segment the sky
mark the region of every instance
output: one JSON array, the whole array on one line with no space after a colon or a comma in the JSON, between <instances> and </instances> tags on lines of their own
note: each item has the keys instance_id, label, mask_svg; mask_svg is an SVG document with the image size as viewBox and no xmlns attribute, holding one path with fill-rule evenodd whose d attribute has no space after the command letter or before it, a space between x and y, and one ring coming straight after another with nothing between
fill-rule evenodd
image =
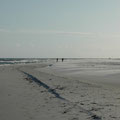
<instances>
[{"instance_id":1,"label":"sky","mask_svg":"<svg viewBox=\"0 0 120 120\"><path fill-rule=\"evenodd\" d=\"M0 0L0 57L12 57L25 58L32 57L41 58L55 58L59 57L72 58L93 58L120 57L120 0Z\"/></svg>"}]
</instances>

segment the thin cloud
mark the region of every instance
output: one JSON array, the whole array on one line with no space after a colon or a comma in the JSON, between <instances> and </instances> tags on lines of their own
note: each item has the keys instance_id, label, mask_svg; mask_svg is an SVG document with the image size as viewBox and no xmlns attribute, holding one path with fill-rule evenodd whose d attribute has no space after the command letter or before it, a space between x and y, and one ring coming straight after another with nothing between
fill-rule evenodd
<instances>
[{"instance_id":1,"label":"thin cloud","mask_svg":"<svg viewBox=\"0 0 120 120\"><path fill-rule=\"evenodd\" d=\"M0 33L13 34L24 34L39 35L57 35L72 36L77 36L84 37L88 37L92 38L90 37L95 38L120 38L120 33L98 33L92 32L94 33L90 32L75 32L63 31L51 30L47 31L41 30L14 30L0 29Z\"/></svg>"},{"instance_id":2,"label":"thin cloud","mask_svg":"<svg viewBox=\"0 0 120 120\"><path fill-rule=\"evenodd\" d=\"M94 36L94 34L93 33L83 32L72 32L60 31L52 30L48 31L38 30L12 30L0 29L0 32L5 33L18 34L47 34L60 35L72 35L85 36L83 37L87 36L85 37Z\"/></svg>"}]
</instances>

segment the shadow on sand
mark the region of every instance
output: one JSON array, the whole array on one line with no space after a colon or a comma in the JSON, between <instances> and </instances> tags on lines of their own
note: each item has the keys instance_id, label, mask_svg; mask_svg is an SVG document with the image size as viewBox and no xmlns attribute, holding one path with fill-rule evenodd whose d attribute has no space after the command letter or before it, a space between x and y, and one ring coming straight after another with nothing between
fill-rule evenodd
<instances>
[{"instance_id":1,"label":"shadow on sand","mask_svg":"<svg viewBox=\"0 0 120 120\"><path fill-rule=\"evenodd\" d=\"M23 71L20 71L23 73L28 76L28 77L39 85L44 87L44 88L48 90L48 92L49 92L55 96L55 97L63 100L67 100L66 99L60 96L55 90L56 89L49 88L51 87L39 80L35 77L30 74L27 73Z\"/></svg>"}]
</instances>

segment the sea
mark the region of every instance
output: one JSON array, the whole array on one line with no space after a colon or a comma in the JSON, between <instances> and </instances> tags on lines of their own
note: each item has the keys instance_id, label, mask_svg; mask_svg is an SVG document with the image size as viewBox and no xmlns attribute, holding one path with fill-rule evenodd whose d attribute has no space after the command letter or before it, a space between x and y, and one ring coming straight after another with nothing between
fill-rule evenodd
<instances>
[{"instance_id":1,"label":"sea","mask_svg":"<svg viewBox=\"0 0 120 120\"><path fill-rule=\"evenodd\" d=\"M98 64L105 65L111 65L120 66L120 58L64 58L64 62L70 63L69 65L70 67L71 62L77 64L77 65L82 63L83 65L83 63L87 65L89 64L90 65L94 65ZM56 62L56 58L0 58L0 65L5 65L20 64L24 64L35 63L50 62L48 63L52 62ZM58 58L58 63L62 61L62 58Z\"/></svg>"},{"instance_id":2,"label":"sea","mask_svg":"<svg viewBox=\"0 0 120 120\"><path fill-rule=\"evenodd\" d=\"M53 59L43 58L0 58L0 66L5 65L19 64L23 64L36 63L46 62L50 60L51 60Z\"/></svg>"}]
</instances>

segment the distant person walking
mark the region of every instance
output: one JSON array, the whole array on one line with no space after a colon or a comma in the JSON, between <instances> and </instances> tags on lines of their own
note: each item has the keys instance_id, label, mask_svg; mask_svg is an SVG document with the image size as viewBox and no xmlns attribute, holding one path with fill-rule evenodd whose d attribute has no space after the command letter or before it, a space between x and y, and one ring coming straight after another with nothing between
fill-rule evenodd
<instances>
[{"instance_id":1,"label":"distant person walking","mask_svg":"<svg viewBox=\"0 0 120 120\"><path fill-rule=\"evenodd\" d=\"M62 63L64 60L64 58L62 58Z\"/></svg>"},{"instance_id":2,"label":"distant person walking","mask_svg":"<svg viewBox=\"0 0 120 120\"><path fill-rule=\"evenodd\" d=\"M56 58L56 62L58 62L58 58Z\"/></svg>"}]
</instances>

